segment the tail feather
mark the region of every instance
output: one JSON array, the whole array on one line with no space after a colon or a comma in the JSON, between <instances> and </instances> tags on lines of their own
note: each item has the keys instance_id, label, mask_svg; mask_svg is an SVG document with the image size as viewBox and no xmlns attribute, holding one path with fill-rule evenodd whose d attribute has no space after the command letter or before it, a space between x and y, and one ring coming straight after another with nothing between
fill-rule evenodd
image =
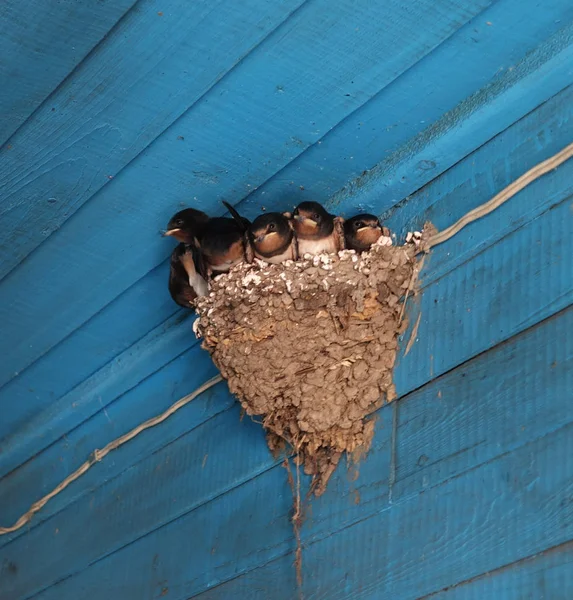
<instances>
[{"instance_id":1,"label":"tail feather","mask_svg":"<svg viewBox=\"0 0 573 600\"><path fill-rule=\"evenodd\" d=\"M238 212L232 205L227 202L223 200L222 202L229 211L231 215L238 225L243 233L247 231L251 224L249 220L241 216Z\"/></svg>"}]
</instances>

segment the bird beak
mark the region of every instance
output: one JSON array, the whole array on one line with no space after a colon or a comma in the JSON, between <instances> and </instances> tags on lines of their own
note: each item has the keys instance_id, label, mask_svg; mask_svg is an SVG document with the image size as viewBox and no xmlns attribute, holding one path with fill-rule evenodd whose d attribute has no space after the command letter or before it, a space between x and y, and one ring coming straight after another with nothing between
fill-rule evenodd
<instances>
[{"instance_id":1,"label":"bird beak","mask_svg":"<svg viewBox=\"0 0 573 600\"><path fill-rule=\"evenodd\" d=\"M182 230L179 228L175 228L173 229L172 229L165 231L163 235L166 236L174 236Z\"/></svg>"},{"instance_id":2,"label":"bird beak","mask_svg":"<svg viewBox=\"0 0 573 600\"><path fill-rule=\"evenodd\" d=\"M302 215L298 215L294 216L294 219L301 223L304 223L311 227L317 227L318 225L315 221L307 217L301 216Z\"/></svg>"},{"instance_id":3,"label":"bird beak","mask_svg":"<svg viewBox=\"0 0 573 600\"><path fill-rule=\"evenodd\" d=\"M375 224L371 225L368 225L361 228L356 231L359 232L370 229L376 229L381 231L382 229L380 225Z\"/></svg>"}]
</instances>

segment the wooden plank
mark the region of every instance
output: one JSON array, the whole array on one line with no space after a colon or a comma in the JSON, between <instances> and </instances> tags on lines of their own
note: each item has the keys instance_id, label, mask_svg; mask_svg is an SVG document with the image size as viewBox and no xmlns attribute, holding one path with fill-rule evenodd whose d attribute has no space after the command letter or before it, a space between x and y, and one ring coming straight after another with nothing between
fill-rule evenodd
<instances>
[{"instance_id":1,"label":"wooden plank","mask_svg":"<svg viewBox=\"0 0 573 600\"><path fill-rule=\"evenodd\" d=\"M192 332L190 319L182 320L182 315L177 315L158 327L67 393L43 410L35 414L32 407L26 407L26 411L7 410L3 427L6 434L2 442L2 453L0 457L0 474L4 475L75 428L105 408L123 394L134 388L148 377L186 352L197 343ZM214 375L217 371L210 363L204 352L196 360ZM12 414L25 414L23 423L13 423ZM203 381L192 379L199 385Z\"/></svg>"},{"instance_id":2,"label":"wooden plank","mask_svg":"<svg viewBox=\"0 0 573 600\"><path fill-rule=\"evenodd\" d=\"M3 520L14 521L37 499L51 490L90 456L92 452L151 417L159 413L214 375L216 371L208 355L196 348L179 356L162 369L122 395L115 401L104 406L81 426L64 434L38 456L27 462L2 479L0 487L0 510ZM235 403L224 384L204 393L184 408L171 420L168 428L159 426L130 442L121 461L118 457L123 450L117 451L92 469L64 493L49 503L35 522L50 518L70 502L113 477ZM27 527L17 533L0 539L0 543L4 544L17 535L27 533ZM98 403L99 397L87 400L85 404Z\"/></svg>"},{"instance_id":3,"label":"wooden plank","mask_svg":"<svg viewBox=\"0 0 573 600\"><path fill-rule=\"evenodd\" d=\"M157 230L179 203L193 193L201 207L216 211L220 196L239 197L263 181L427 53L492 1L422 0L409 7L400 2L341 5L333 10L328 0L318 0L303 7L259 48L222 80L214 91L197 103L147 151L110 182L105 175L117 173L117 156L126 156L127 139L116 147L106 136L107 128L89 134L70 147L64 139L62 153L50 159L61 164L68 155L88 157L105 147L106 160L81 161L73 166L73 181L59 172L57 183L50 180L57 174L48 164L34 181L19 169L18 182L6 183L7 204L16 203L0 222L7 232L15 232L23 209L22 194L32 203L48 189L60 201L47 205L54 214L48 217L42 209L29 216L29 233L6 234L4 273L40 242L34 223L38 220L49 233L63 222L63 213L79 207L106 179L108 185L51 239L1 282L0 319L11 313L3 340L10 340L11 352L0 374L0 385L30 364L163 259L168 254ZM133 94L142 105L140 85L129 87L124 78L114 77L121 89L109 88L120 99L101 114L109 124L122 115ZM69 118L90 124L97 122L82 117L83 111L95 112L93 103L79 102ZM24 281L43 280L43 299L24 293ZM425 34L416 36L402 53L393 50L415 27L421 26ZM273 106L273 117L264 128L258 126L262 108ZM160 97L145 95L149 100L140 111L149 118L150 107L161 104ZM140 130L152 131L150 127L139 126L136 117L125 126L140 139ZM93 281L105 281L105 286L78 286L88 272ZM130 51L142 69L147 54ZM180 18L175 27L194 40L195 31L180 27ZM136 252L127 231L137 231L138 241ZM110 61L116 64L117 50L109 43ZM13 149L18 166L29 163ZM314 77L301 80L301 65ZM348 85L353 91L352 98L339 91ZM107 93L93 102L109 103ZM6 171L15 172L15 163L6 164ZM255 13L242 6L240 15ZM288 91L283 95L276 89L278 84ZM191 59L185 46L185 65ZM96 72L91 84L100 83ZM34 151L45 145L34 142ZM131 26L130 35L136 35L138 30ZM66 310L71 298L74 306Z\"/></svg>"},{"instance_id":4,"label":"wooden plank","mask_svg":"<svg viewBox=\"0 0 573 600\"><path fill-rule=\"evenodd\" d=\"M516 230L432 284L425 288L414 308L421 313L417 335L408 354L404 350L394 371L394 379L399 395L404 395L436 377L570 305L573 301L573 273L569 259L573 252L573 242L569 233L573 217L572 208L573 198L569 197L526 225ZM456 242L472 244L472 231L463 229L456 237ZM412 324L417 320L416 314L411 314ZM404 340L409 340L409 330L404 336Z\"/></svg>"},{"instance_id":5,"label":"wooden plank","mask_svg":"<svg viewBox=\"0 0 573 600\"><path fill-rule=\"evenodd\" d=\"M395 501L420 492L430 485L435 485L489 460L499 452L499 444L503 444L503 451L508 452L534 438L541 437L568 422L566 406L570 401L573 388L573 342L568 334L573 326L573 310L571 308L485 354L483 360L477 359L456 369L454 377L444 376L434 381L430 391L412 394L399 403L397 412L398 440L396 447L396 479L392 496Z\"/></svg>"},{"instance_id":6,"label":"wooden plank","mask_svg":"<svg viewBox=\"0 0 573 600\"><path fill-rule=\"evenodd\" d=\"M163 11L153 2L144 2L131 12L58 91L47 105L41 107L11 141L12 148L4 154L0 170L0 181L3 188L5 205L0 217L0 225L6 233L0 248L3 257L0 278L6 274L59 227L96 192L141 152L304 2L304 0L281 0L271 3L260 0L249 0L240 7L228 0L190 2L175 0ZM223 44L213 42L225 39Z\"/></svg>"},{"instance_id":7,"label":"wooden plank","mask_svg":"<svg viewBox=\"0 0 573 600\"><path fill-rule=\"evenodd\" d=\"M23 437L17 430L13 433L19 444L24 440L30 453L13 456L4 440L0 461L0 475L29 458L64 432L56 427L53 419L42 416L42 409L48 406L52 415L54 403L99 367L104 369L95 382L117 376L122 384L124 378L116 369L102 366L145 334L174 311L163 281L164 271L159 267L129 290L62 343L0 390L0 408L12 426L28 421L34 415L35 436ZM391 217L389 224L398 231L417 226L428 217L440 227L446 226L463 213L485 201L507 183L508 178L517 177L524 169L543 160L568 143L572 121L573 91L571 86L509 128L435 181ZM454 241L433 250L431 265L423 274L424 286L444 274L444 267L452 268L467 258L468 249L473 243L481 248L496 241L510 230L527 222L557 201L572 193L571 187L573 162L569 162L543 181L543 193L539 193L535 185L520 193L519 200L509 202L496 213L496 219L487 219L471 227L479 227L479 234L461 242ZM422 207L430 204L421 220L417 218L411 206ZM138 319L126 320L124 314L133 310L138 309ZM75 410L76 426L85 415ZM9 430L0 424L0 438ZM456 244L456 252L449 252L449 244ZM107 393L102 400L104 404L112 399ZM506 173L501 180L495 173ZM157 353L158 367L161 357ZM147 372L142 369L142 378Z\"/></svg>"},{"instance_id":8,"label":"wooden plank","mask_svg":"<svg viewBox=\"0 0 573 600\"><path fill-rule=\"evenodd\" d=\"M479 374L493 369L498 374L493 387L482 381L483 419L500 435L487 438L482 453L451 471L445 481L436 471L428 471L425 491L387 507L387 479L390 467L389 426L378 430L376 444L361 467L356 485L343 469L336 473L326 496L313 502L313 510L303 529L305 544L304 572L309 573L307 594L318 593L320 598L341 597L336 593L359 593L361 583L370 590L370 595L356 597L379 597L382 590L402 598L419 597L567 540L573 531L567 517L573 508L563 501L573 492L569 454L573 440L569 399L561 390L571 388L573 343L567 334L573 321L573 308L416 391L405 404L418 404L420 414L440 389L451 404L455 398L462 414L471 409L476 396L462 394L468 372L479 381ZM36 542L28 544L24 535L1 550L21 567L12 586L34 580L43 563L47 538L75 550L56 559L50 552L52 575L70 567L68 557L92 557L102 539L109 543L113 523L125 533L129 527L123 521L142 523L141 538L41 594L40 598L79 597L84 590L113 599L127 592L136 599L169 588L172 598L186 598L229 579L230 583L208 591L208 598L242 597L246 589L258 590L262 597L293 598L294 577L291 556L279 558L293 548L288 512L292 501L282 468L275 467L171 522L168 501L184 495L192 506L198 482L193 473L203 454L197 448L212 443L205 469L216 469L217 482L234 478L242 463L256 460L263 444L251 439L241 446L241 430L230 421L220 435L204 433L197 447L190 439L176 455L181 473L191 470L188 476L159 472L150 483L149 476L161 459L126 475L131 481L111 482L95 493L93 505L101 515L93 532L78 541L76 531L90 521L93 510L84 502L44 523L45 535L37 537L39 528L32 530ZM460 419L458 435L451 437L452 420L436 418L430 437L423 429L398 429L400 447L431 454L437 439L450 440L452 455L465 435L475 438L475 422ZM498 426L509 422L494 406L505 401L504 384L513 385L513 419L530 430L527 438L512 424L503 430ZM169 523L146 535L151 514ZM523 375L526 370L537 373L544 395ZM394 406L386 406L381 412L386 424ZM262 564L260 579L254 570L237 579L243 572ZM137 500L141 488L149 490L149 499ZM117 508L113 484L124 508ZM311 585L318 580L324 587L318 592ZM54 526L65 539L55 541ZM542 403L547 410L531 410ZM276 568L266 563L278 558ZM282 590L276 597L270 589ZM156 509L147 511L149 501ZM554 358L561 367L555 370Z\"/></svg>"},{"instance_id":9,"label":"wooden plank","mask_svg":"<svg viewBox=\"0 0 573 600\"><path fill-rule=\"evenodd\" d=\"M406 147L400 149L398 156L390 158L335 194L331 201L333 206L342 206L350 202L365 208L381 206L387 210L419 189L513 123L516 117L509 119L505 107L507 103L516 108L520 118L540 104L573 82L571 67L573 59L573 23L569 23L529 54L514 67L508 70L506 77L494 80L411 141ZM546 91L538 95L541 88Z\"/></svg>"},{"instance_id":10,"label":"wooden plank","mask_svg":"<svg viewBox=\"0 0 573 600\"><path fill-rule=\"evenodd\" d=\"M25 7L17 0L5 0L2 4L2 19L0 23L0 106L0 146L4 145L7 140L101 41L112 28L133 5L135 0L124 0L108 3L94 3L88 0L59 3L57 10L45 2L28 2Z\"/></svg>"},{"instance_id":11,"label":"wooden plank","mask_svg":"<svg viewBox=\"0 0 573 600\"><path fill-rule=\"evenodd\" d=\"M201 586L233 577L237 569L243 570L275 558L292 546L288 514L291 498L281 467L268 471L273 464L257 427L238 426L238 411L226 411L92 492L90 503L84 495L50 518L40 514L41 524L3 547L0 554L22 565L9 587L22 596L62 578L123 547L113 560L105 560L105 569L122 569L134 559L128 548L141 544L160 554L167 563L174 559L169 549L175 528L213 545L211 530L218 531L217 521L230 540L218 540L216 558L197 554L193 574L187 569L180 577L195 581L201 570L210 570ZM405 500L400 487L406 481L412 493L430 489L546 435L572 421L567 392L573 388L573 341L568 333L573 325L573 307L422 388L398 404L399 409L396 481L392 501ZM303 530L307 542L320 538L380 511L388 502L388 479L391 466L392 405L382 409L374 444L369 456L359 467L359 477L340 468L324 497L314 501ZM65 593L79 593L81 586L94 585L88 568ZM77 532L93 519L98 525L93 531L78 539ZM98 593L110 593L115 578L112 571ZM255 475L255 479L219 498L222 491ZM184 514L185 524L161 526ZM461 456L460 449L468 444L479 449ZM215 500L201 509L207 493ZM46 559L46 539L50 539L50 558ZM170 586L179 589L179 578ZM143 489L148 491L144 499L139 498ZM205 453L209 455L204 466L202 462ZM129 447L119 452L129 455ZM266 532L262 539L256 532Z\"/></svg>"},{"instance_id":12,"label":"wooden plank","mask_svg":"<svg viewBox=\"0 0 573 600\"><path fill-rule=\"evenodd\" d=\"M442 592L425 596L422 600L481 600L485 598L493 598L501 600L524 600L530 598L535 598L553 600L569 600L573 595L573 543L569 542L536 555L506 566L500 569L463 583L457 585Z\"/></svg>"},{"instance_id":13,"label":"wooden plank","mask_svg":"<svg viewBox=\"0 0 573 600\"><path fill-rule=\"evenodd\" d=\"M186 312L177 310L170 297L166 286L167 264L162 264L99 312L82 327L74 332L39 360L0 389L0 412L4 415L0 425L0 464L4 464L10 451L7 438L11 433L25 443L38 443L55 425L51 417L58 406L62 408L76 401L68 396L82 384L81 396L103 396L101 385L104 381L108 392L112 377L122 386L126 386L125 369L139 359L140 354L180 320L192 316ZM193 341L189 334L191 319L183 327L186 332L180 341L171 339L173 347L162 345L167 352L161 353L159 346L155 347L155 364L142 362L139 366L141 379L162 366L183 350L182 344L185 339L188 347ZM36 433L23 440L19 428L29 424ZM126 319L124 314L134 306L138 307L138 320ZM53 430L52 441L64 432ZM76 409L73 414L77 417L88 418ZM0 465L0 474L5 473Z\"/></svg>"},{"instance_id":14,"label":"wooden plank","mask_svg":"<svg viewBox=\"0 0 573 600\"><path fill-rule=\"evenodd\" d=\"M570 304L572 292L571 279L573 275L566 259L571 255L569 230L570 204L569 199L513 233L427 288L421 298L422 319L417 337L423 342L416 343L409 354L401 359L395 374L399 394L404 395L437 376L495 345ZM520 303L515 302L510 310L500 310L500 303L512 302L513 298L520 298ZM33 480L23 469L18 476L18 481ZM463 302L453 304L442 301L446 298L463 298ZM481 327L473 333L476 323L488 323L488 328ZM92 412L97 406L93 400L86 405ZM543 247L535 243L537 238L547 240ZM539 288L545 288L547 293L539 294ZM195 379L195 385L201 383L202 379ZM480 279L476 279L474 273L479 273ZM150 350L152 364L154 351ZM527 261L518 260L526 255ZM106 402L113 400L111 393ZM52 480L54 486L60 479Z\"/></svg>"},{"instance_id":15,"label":"wooden plank","mask_svg":"<svg viewBox=\"0 0 573 600\"><path fill-rule=\"evenodd\" d=\"M559 83L557 71L553 71L544 78L544 86L532 74L543 52L534 52L573 20L573 4L561 0L544 5L516 0L499 0L463 27L441 45L397 79L247 197L241 206L254 212L278 198L288 197L289 201L316 200L327 203L341 188L349 186L352 192L337 208L342 212L355 210L356 206L378 212L386 209L390 199L384 191L366 206L359 196L363 173L379 163L381 172L392 173L411 152L418 185L423 185L447 168L442 160L448 149L433 148L429 144L453 128L465 136L463 129L457 125L466 118L479 120L480 124L466 140L475 149L485 142L488 134L495 134L522 117L573 80L564 63ZM481 103L497 105L496 115L484 114L475 108ZM409 182L400 182L399 200L411 191ZM517 93L509 92L515 85L520 89ZM455 135L448 138L448 144L454 143ZM446 80L448 85L435 85ZM460 160L461 156L453 155L454 160Z\"/></svg>"},{"instance_id":16,"label":"wooden plank","mask_svg":"<svg viewBox=\"0 0 573 600\"><path fill-rule=\"evenodd\" d=\"M460 162L415 194L396 211L392 211L387 220L388 226L403 236L409 230L420 229L427 220L441 230L452 224L471 210L487 201L528 170L558 152L573 141L573 84ZM422 284L427 285L497 241L512 230L525 224L573 193L573 161L569 160L549 176L532 183L514 198L495 211L493 218L479 220L468 227L466 237L457 236L447 243L437 246L432 250L431 268L422 274Z\"/></svg>"},{"instance_id":17,"label":"wooden plank","mask_svg":"<svg viewBox=\"0 0 573 600\"><path fill-rule=\"evenodd\" d=\"M573 465L567 458L573 449L573 426L569 426L445 483L308 546L304 550L304 568L307 575L304 584L304 597L323 599L398 597L405 600L422 598L438 590L568 541L573 534L573 506L569 500L573 491ZM197 596L214 600L221 598L294 598L296 593L290 554ZM57 594L72 589L72 579L47 591L41 598L58 598ZM264 531L257 531L263 544L266 536ZM570 577L568 589L572 589Z\"/></svg>"}]
</instances>

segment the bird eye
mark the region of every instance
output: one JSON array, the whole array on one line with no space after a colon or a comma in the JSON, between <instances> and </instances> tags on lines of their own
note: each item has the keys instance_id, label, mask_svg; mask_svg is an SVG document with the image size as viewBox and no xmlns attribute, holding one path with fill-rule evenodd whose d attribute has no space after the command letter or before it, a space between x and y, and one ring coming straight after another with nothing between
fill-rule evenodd
<instances>
[{"instance_id":1,"label":"bird eye","mask_svg":"<svg viewBox=\"0 0 573 600\"><path fill-rule=\"evenodd\" d=\"M320 217L318 214L319 213L313 213L312 218L315 221L319 221Z\"/></svg>"},{"instance_id":2,"label":"bird eye","mask_svg":"<svg viewBox=\"0 0 573 600\"><path fill-rule=\"evenodd\" d=\"M275 230L276 226L274 223L269 223L268 228L271 231Z\"/></svg>"},{"instance_id":3,"label":"bird eye","mask_svg":"<svg viewBox=\"0 0 573 600\"><path fill-rule=\"evenodd\" d=\"M364 227L364 223L360 221L359 221L355 223L355 227L356 229L360 229Z\"/></svg>"},{"instance_id":4,"label":"bird eye","mask_svg":"<svg viewBox=\"0 0 573 600\"><path fill-rule=\"evenodd\" d=\"M177 219L176 224L178 226L183 226L184 222L183 219Z\"/></svg>"}]
</instances>

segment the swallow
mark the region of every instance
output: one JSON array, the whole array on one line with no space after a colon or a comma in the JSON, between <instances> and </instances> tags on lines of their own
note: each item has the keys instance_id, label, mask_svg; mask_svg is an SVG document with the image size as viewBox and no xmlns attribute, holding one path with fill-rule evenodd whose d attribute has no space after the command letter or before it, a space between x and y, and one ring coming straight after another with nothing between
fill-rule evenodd
<instances>
[{"instance_id":1,"label":"swallow","mask_svg":"<svg viewBox=\"0 0 573 600\"><path fill-rule=\"evenodd\" d=\"M306 254L316 255L324 252L331 253L337 252L345 248L344 241L343 220L327 212L323 206L316 202L305 201L299 204L293 212L293 226L297 242L299 256Z\"/></svg>"},{"instance_id":2,"label":"swallow","mask_svg":"<svg viewBox=\"0 0 573 600\"><path fill-rule=\"evenodd\" d=\"M272 212L259 215L246 230L246 238L248 262L252 262L252 258L255 257L268 263L277 264L289 260L297 260L294 232L289 219L289 213ZM243 219L233 206L223 202L237 223L241 223Z\"/></svg>"},{"instance_id":3,"label":"swallow","mask_svg":"<svg viewBox=\"0 0 573 600\"><path fill-rule=\"evenodd\" d=\"M202 232L209 220L209 216L202 211L191 208L187 208L176 213L170 220L164 235L173 237L178 241L188 245L196 245L197 238L201 236Z\"/></svg>"},{"instance_id":4,"label":"swallow","mask_svg":"<svg viewBox=\"0 0 573 600\"><path fill-rule=\"evenodd\" d=\"M181 243L176 246L171 255L170 262L169 289L172 299L181 306L189 309L193 308L193 303L197 297L208 295L208 284L204 277L205 273L201 256L198 250L194 246Z\"/></svg>"},{"instance_id":5,"label":"swallow","mask_svg":"<svg viewBox=\"0 0 573 600\"><path fill-rule=\"evenodd\" d=\"M207 276L227 272L235 265L245 260L245 234L251 222L243 218L237 223L234 218L216 217L208 219L206 223L202 224L195 236L195 246L199 249L206 268Z\"/></svg>"},{"instance_id":6,"label":"swallow","mask_svg":"<svg viewBox=\"0 0 573 600\"><path fill-rule=\"evenodd\" d=\"M346 248L360 252L369 250L374 243L383 235L389 233L386 229L382 227L378 218L371 214L359 214L349 219L344 222L344 231Z\"/></svg>"}]
</instances>

